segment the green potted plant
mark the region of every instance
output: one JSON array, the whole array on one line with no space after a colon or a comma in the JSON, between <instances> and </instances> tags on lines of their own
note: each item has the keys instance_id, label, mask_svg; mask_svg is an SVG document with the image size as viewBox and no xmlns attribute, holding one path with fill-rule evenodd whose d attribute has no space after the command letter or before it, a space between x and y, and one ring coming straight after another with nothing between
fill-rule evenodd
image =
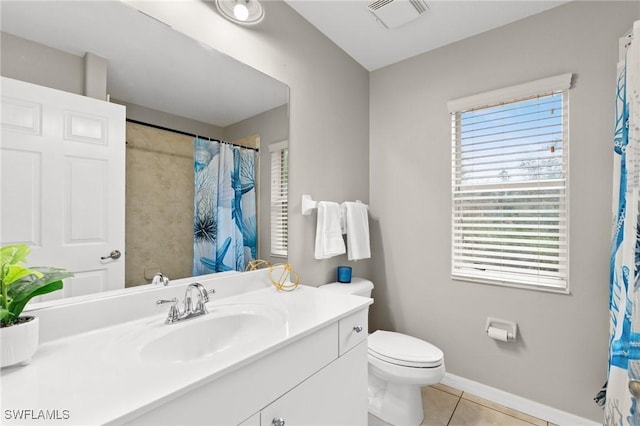
<instances>
[{"instance_id":1,"label":"green potted plant","mask_svg":"<svg viewBox=\"0 0 640 426\"><path fill-rule=\"evenodd\" d=\"M26 267L26 259L31 249L23 244L0 247L0 335L1 367L22 363L28 363L38 347L38 334L39 330L37 317L27 316L20 316L27 303L34 297L62 289L63 285L62 280L73 275L63 269L48 267Z\"/></svg>"}]
</instances>

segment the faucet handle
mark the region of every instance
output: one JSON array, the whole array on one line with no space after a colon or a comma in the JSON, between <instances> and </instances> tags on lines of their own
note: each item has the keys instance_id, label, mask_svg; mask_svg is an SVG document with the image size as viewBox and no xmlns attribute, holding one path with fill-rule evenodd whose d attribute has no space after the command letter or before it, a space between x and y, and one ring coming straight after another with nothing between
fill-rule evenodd
<instances>
[{"instance_id":1,"label":"faucet handle","mask_svg":"<svg viewBox=\"0 0 640 426\"><path fill-rule=\"evenodd\" d=\"M160 272L159 272L154 275L152 282L152 284L161 284L164 286L168 286L170 281L169 278L162 273Z\"/></svg>"},{"instance_id":2,"label":"faucet handle","mask_svg":"<svg viewBox=\"0 0 640 426\"><path fill-rule=\"evenodd\" d=\"M169 310L167 318L165 321L166 324L170 324L178 320L180 316L180 313L177 307L178 299L175 297L171 299L161 299L156 301L156 305L162 305L168 303L172 304Z\"/></svg>"},{"instance_id":3,"label":"faucet handle","mask_svg":"<svg viewBox=\"0 0 640 426\"><path fill-rule=\"evenodd\" d=\"M207 290L203 285L199 283L195 283L195 287L197 288L199 297L196 306L195 311L201 313L207 313L206 303L210 302L209 295L215 293L215 289Z\"/></svg>"},{"instance_id":4,"label":"faucet handle","mask_svg":"<svg viewBox=\"0 0 640 426\"><path fill-rule=\"evenodd\" d=\"M205 303L209 302L209 294L213 294L215 293L215 289L213 289L207 290L205 288L202 294L202 302Z\"/></svg>"}]
</instances>

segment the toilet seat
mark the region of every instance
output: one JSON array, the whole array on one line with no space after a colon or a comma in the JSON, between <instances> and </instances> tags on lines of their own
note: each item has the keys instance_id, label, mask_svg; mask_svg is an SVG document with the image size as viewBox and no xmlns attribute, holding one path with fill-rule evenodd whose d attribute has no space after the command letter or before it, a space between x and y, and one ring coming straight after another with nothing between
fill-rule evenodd
<instances>
[{"instance_id":1,"label":"toilet seat","mask_svg":"<svg viewBox=\"0 0 640 426\"><path fill-rule=\"evenodd\" d=\"M442 365L444 356L442 351L434 345L420 339L400 333L379 330L368 336L368 351L369 355L382 361L401 366L417 368L434 368Z\"/></svg>"}]
</instances>

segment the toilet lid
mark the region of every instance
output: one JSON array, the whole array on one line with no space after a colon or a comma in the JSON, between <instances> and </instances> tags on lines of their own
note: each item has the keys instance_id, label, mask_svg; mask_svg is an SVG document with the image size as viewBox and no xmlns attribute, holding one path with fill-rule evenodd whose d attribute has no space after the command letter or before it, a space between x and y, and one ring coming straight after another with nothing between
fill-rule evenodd
<instances>
[{"instance_id":1,"label":"toilet lid","mask_svg":"<svg viewBox=\"0 0 640 426\"><path fill-rule=\"evenodd\" d=\"M442 364L443 360L443 352L437 347L427 342L417 338L399 333L379 330L368 336L368 350L369 354L384 361L399 365L425 368L432 367L436 367Z\"/></svg>"}]
</instances>

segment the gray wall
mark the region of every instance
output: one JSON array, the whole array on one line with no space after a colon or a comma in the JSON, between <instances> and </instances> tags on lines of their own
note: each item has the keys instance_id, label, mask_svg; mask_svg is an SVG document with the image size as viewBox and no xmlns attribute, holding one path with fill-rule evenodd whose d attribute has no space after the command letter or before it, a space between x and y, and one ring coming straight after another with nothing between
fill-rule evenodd
<instances>
[{"instance_id":1,"label":"gray wall","mask_svg":"<svg viewBox=\"0 0 640 426\"><path fill-rule=\"evenodd\" d=\"M145 123L206 137L217 139L224 140L224 128L210 124L187 118L178 116L161 111L126 102L116 99L111 99L111 102L120 104L126 106L126 114L127 118Z\"/></svg>"},{"instance_id":2,"label":"gray wall","mask_svg":"<svg viewBox=\"0 0 640 426\"><path fill-rule=\"evenodd\" d=\"M346 255L320 261L314 259L315 212L310 216L301 216L300 211L301 194L309 193L317 200L345 201L358 199L368 202L369 186L368 124L369 120L369 73L282 1L264 1L265 20L255 27L244 27L232 24L216 14L213 2L187 2L168 6L159 2L132 2L136 7L169 24L174 28L275 78L288 85L290 90L289 114L290 118L289 148L290 152L289 219L289 262L299 271L303 282L313 285L335 280L335 266L347 263ZM356 275L369 276L371 261L360 261L352 264Z\"/></svg>"},{"instance_id":3,"label":"gray wall","mask_svg":"<svg viewBox=\"0 0 640 426\"><path fill-rule=\"evenodd\" d=\"M77 94L84 94L84 58L55 49L3 32L0 36L0 48L2 52L1 72L3 76L28 82Z\"/></svg>"},{"instance_id":4,"label":"gray wall","mask_svg":"<svg viewBox=\"0 0 640 426\"><path fill-rule=\"evenodd\" d=\"M575 2L373 72L370 77L370 107L371 213L378 225L373 238L375 291L372 312L372 327L395 329L428 340L443 349L448 372L600 422L603 412L591 400L604 382L607 369L609 252L612 192L612 139L618 39L639 16L637 2ZM451 99L567 72L573 72L575 86L569 93L570 153L570 296L456 281L450 279L451 165L450 118L445 104ZM516 344L497 343L483 333L487 316L517 320L521 337Z\"/></svg>"}]
</instances>

